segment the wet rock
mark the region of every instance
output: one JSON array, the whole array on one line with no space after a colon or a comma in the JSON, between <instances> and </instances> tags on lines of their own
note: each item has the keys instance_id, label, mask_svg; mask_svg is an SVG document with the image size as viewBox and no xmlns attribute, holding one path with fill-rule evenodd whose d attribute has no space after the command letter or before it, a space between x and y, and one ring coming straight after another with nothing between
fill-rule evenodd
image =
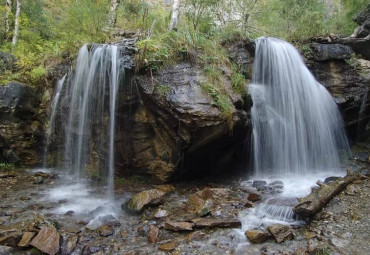
<instances>
[{"instance_id":1,"label":"wet rock","mask_svg":"<svg viewBox=\"0 0 370 255\"><path fill-rule=\"evenodd\" d=\"M286 240L291 240L295 237L294 236L289 226L281 224L276 224L268 226L268 231L272 234L278 244Z\"/></svg>"},{"instance_id":2,"label":"wet rock","mask_svg":"<svg viewBox=\"0 0 370 255\"><path fill-rule=\"evenodd\" d=\"M196 214L201 217L203 217L209 215L211 212L211 208L213 205L213 201L209 199L205 201L201 206L196 209Z\"/></svg>"},{"instance_id":3,"label":"wet rock","mask_svg":"<svg viewBox=\"0 0 370 255\"><path fill-rule=\"evenodd\" d=\"M43 227L38 234L32 241L30 244L45 253L51 255L57 254L59 251L60 244L59 243L60 239L60 235L54 227Z\"/></svg>"},{"instance_id":4,"label":"wet rock","mask_svg":"<svg viewBox=\"0 0 370 255\"><path fill-rule=\"evenodd\" d=\"M332 245L339 248L342 248L348 245L349 243L349 241L347 240L335 237L334 237L329 240Z\"/></svg>"},{"instance_id":5,"label":"wet rock","mask_svg":"<svg viewBox=\"0 0 370 255\"><path fill-rule=\"evenodd\" d=\"M10 253L14 250L13 249L12 247L0 245L0 255L5 255L12 254Z\"/></svg>"},{"instance_id":6,"label":"wet rock","mask_svg":"<svg viewBox=\"0 0 370 255\"><path fill-rule=\"evenodd\" d=\"M256 229L250 229L252 230L247 230L245 233L246 236L251 243L261 243L268 239L270 236L271 238L271 234L266 231L264 231Z\"/></svg>"},{"instance_id":7,"label":"wet rock","mask_svg":"<svg viewBox=\"0 0 370 255\"><path fill-rule=\"evenodd\" d=\"M173 241L160 245L158 249L162 251L168 252L172 252L174 250L178 247L178 242L176 241Z\"/></svg>"},{"instance_id":8,"label":"wet rock","mask_svg":"<svg viewBox=\"0 0 370 255\"><path fill-rule=\"evenodd\" d=\"M18 244L19 247L29 247L30 243L32 239L35 235L35 233L33 232L24 232L22 236L22 238L20 242Z\"/></svg>"},{"instance_id":9,"label":"wet rock","mask_svg":"<svg viewBox=\"0 0 370 255\"><path fill-rule=\"evenodd\" d=\"M340 179L341 179L341 177L333 176L329 177L327 177L324 181L325 184L328 184L336 181Z\"/></svg>"},{"instance_id":10,"label":"wet rock","mask_svg":"<svg viewBox=\"0 0 370 255\"><path fill-rule=\"evenodd\" d=\"M38 176L34 178L33 183L34 184L43 184L44 183L44 179L42 177Z\"/></svg>"},{"instance_id":11,"label":"wet rock","mask_svg":"<svg viewBox=\"0 0 370 255\"><path fill-rule=\"evenodd\" d=\"M260 189L264 186L267 185L267 182L262 180L255 180L257 181L253 181L252 187L254 187L258 189Z\"/></svg>"},{"instance_id":12,"label":"wet rock","mask_svg":"<svg viewBox=\"0 0 370 255\"><path fill-rule=\"evenodd\" d=\"M113 235L114 231L113 227L108 225L103 225L101 226L97 229L97 233L101 236L106 237L112 235Z\"/></svg>"},{"instance_id":13,"label":"wet rock","mask_svg":"<svg viewBox=\"0 0 370 255\"><path fill-rule=\"evenodd\" d=\"M351 58L351 54L352 52L350 47L345 45L339 44L327 44L311 43L310 47L312 51L314 60L317 61L338 60L343 59L347 59Z\"/></svg>"},{"instance_id":14,"label":"wet rock","mask_svg":"<svg viewBox=\"0 0 370 255\"><path fill-rule=\"evenodd\" d=\"M72 253L76 246L78 241L78 236L76 235L71 235L66 238L61 247L61 255L68 255Z\"/></svg>"},{"instance_id":15,"label":"wet rock","mask_svg":"<svg viewBox=\"0 0 370 255\"><path fill-rule=\"evenodd\" d=\"M158 208L154 213L153 217L158 219L163 218L168 216L168 211L163 209Z\"/></svg>"},{"instance_id":16,"label":"wet rock","mask_svg":"<svg viewBox=\"0 0 370 255\"><path fill-rule=\"evenodd\" d=\"M193 223L185 222L178 222L166 221L165 224L164 228L168 230L175 231L173 232L184 231L192 231L193 229L194 224Z\"/></svg>"},{"instance_id":17,"label":"wet rock","mask_svg":"<svg viewBox=\"0 0 370 255\"><path fill-rule=\"evenodd\" d=\"M68 211L64 214L67 216L72 216L76 213L73 211Z\"/></svg>"},{"instance_id":18,"label":"wet rock","mask_svg":"<svg viewBox=\"0 0 370 255\"><path fill-rule=\"evenodd\" d=\"M214 227L223 228L241 228L242 224L241 223L238 219L231 219L213 218L197 218L192 220L193 223L195 228L216 228Z\"/></svg>"},{"instance_id":19,"label":"wet rock","mask_svg":"<svg viewBox=\"0 0 370 255\"><path fill-rule=\"evenodd\" d=\"M260 200L261 200L261 194L256 192L254 193L250 193L248 196L248 200L252 201L253 202Z\"/></svg>"},{"instance_id":20,"label":"wet rock","mask_svg":"<svg viewBox=\"0 0 370 255\"><path fill-rule=\"evenodd\" d=\"M135 195L124 204L122 206L123 210L127 208L129 212L134 213L140 213L146 208L149 206L153 206L162 204L164 201L165 192L161 191L157 189L151 189L153 190L149 190L141 192Z\"/></svg>"},{"instance_id":21,"label":"wet rock","mask_svg":"<svg viewBox=\"0 0 370 255\"><path fill-rule=\"evenodd\" d=\"M31 198L26 196L22 196L21 198L20 196L20 200L25 201L31 200Z\"/></svg>"},{"instance_id":22,"label":"wet rock","mask_svg":"<svg viewBox=\"0 0 370 255\"><path fill-rule=\"evenodd\" d=\"M187 236L187 243L189 243L193 241L201 241L207 239L208 235L201 231L195 231L191 233Z\"/></svg>"},{"instance_id":23,"label":"wet rock","mask_svg":"<svg viewBox=\"0 0 370 255\"><path fill-rule=\"evenodd\" d=\"M100 246L90 245L86 245L83 249L82 255L92 255L94 254L99 255L103 253L100 253L102 249Z\"/></svg>"},{"instance_id":24,"label":"wet rock","mask_svg":"<svg viewBox=\"0 0 370 255\"><path fill-rule=\"evenodd\" d=\"M155 227L157 226L151 225L149 227L148 235L148 239L150 243L156 243L159 233L159 228Z\"/></svg>"}]
</instances>

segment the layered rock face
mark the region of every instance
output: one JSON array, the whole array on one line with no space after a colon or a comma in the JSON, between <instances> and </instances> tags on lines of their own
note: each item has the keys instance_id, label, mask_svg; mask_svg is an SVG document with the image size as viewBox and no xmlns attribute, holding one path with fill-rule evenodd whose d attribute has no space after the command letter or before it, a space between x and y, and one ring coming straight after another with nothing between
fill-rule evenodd
<instances>
[{"instance_id":1,"label":"layered rock face","mask_svg":"<svg viewBox=\"0 0 370 255\"><path fill-rule=\"evenodd\" d=\"M307 64L309 68L313 73L318 81L325 86L332 95L341 110L350 140L353 143L364 137L368 136L366 129L367 124L370 119L370 98L368 97L369 91L368 92L369 81L363 77L351 66L346 62L342 60L331 60L320 62L309 60L308 59Z\"/></svg>"},{"instance_id":2,"label":"layered rock face","mask_svg":"<svg viewBox=\"0 0 370 255\"><path fill-rule=\"evenodd\" d=\"M4 86L0 86L0 113L1 117L0 128L0 160L10 163L22 163L28 165L35 165L40 163L41 159L44 136L43 129L43 120L39 113L41 100L34 89L24 84L15 82L11 82Z\"/></svg>"},{"instance_id":3,"label":"layered rock face","mask_svg":"<svg viewBox=\"0 0 370 255\"><path fill-rule=\"evenodd\" d=\"M342 38L335 40L339 43L344 43L350 46L356 53L360 54L364 58L368 60L370 60L370 3L366 8L366 9L360 12L353 17L353 19L358 25L354 32L350 37L346 38Z\"/></svg>"},{"instance_id":4,"label":"layered rock face","mask_svg":"<svg viewBox=\"0 0 370 255\"><path fill-rule=\"evenodd\" d=\"M189 63L183 62L165 68L153 75L148 74L136 76L133 87L137 94L125 95L126 100L119 100L127 104L121 104L118 129L116 150L118 154L116 161L121 173L127 174L134 173L149 174L163 181L177 174L200 176L223 169L235 169L236 159L244 147L244 140L248 133L248 113L243 109L243 98L232 91L230 78L226 72L224 82L230 103L233 105L231 120L226 119L214 103L211 97L202 89L201 85L205 78L200 68Z\"/></svg>"}]
</instances>

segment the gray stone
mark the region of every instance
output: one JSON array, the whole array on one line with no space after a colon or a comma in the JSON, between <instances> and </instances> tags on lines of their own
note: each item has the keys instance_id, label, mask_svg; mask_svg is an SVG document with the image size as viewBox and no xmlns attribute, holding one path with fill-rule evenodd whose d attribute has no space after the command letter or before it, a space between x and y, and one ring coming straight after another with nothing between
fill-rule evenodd
<instances>
[{"instance_id":1,"label":"gray stone","mask_svg":"<svg viewBox=\"0 0 370 255\"><path fill-rule=\"evenodd\" d=\"M314 60L318 61L337 60L343 59L347 59L351 58L351 54L352 52L350 47L345 45L339 44L325 44L313 43L310 45L314 59Z\"/></svg>"}]
</instances>

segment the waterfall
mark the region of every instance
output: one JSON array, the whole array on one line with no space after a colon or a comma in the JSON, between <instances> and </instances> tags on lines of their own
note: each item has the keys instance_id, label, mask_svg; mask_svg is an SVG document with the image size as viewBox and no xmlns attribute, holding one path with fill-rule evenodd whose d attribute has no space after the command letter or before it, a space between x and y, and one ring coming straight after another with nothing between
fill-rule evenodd
<instances>
[{"instance_id":1,"label":"waterfall","mask_svg":"<svg viewBox=\"0 0 370 255\"><path fill-rule=\"evenodd\" d=\"M77 58L75 70L70 71L62 80L58 82L56 95L53 101L53 105L50 122L49 137L57 135L54 126L58 126L60 139L65 146L57 153L62 155L62 166L77 178L85 176L87 172L96 170L107 179L107 192L110 198L113 196L114 183L114 174L115 120L117 100L117 95L121 84L125 82L125 47L113 45L89 45L85 44L80 50ZM50 137L47 143L50 144Z\"/></svg>"},{"instance_id":2,"label":"waterfall","mask_svg":"<svg viewBox=\"0 0 370 255\"><path fill-rule=\"evenodd\" d=\"M328 91L319 83L315 79L305 65L299 53L290 43L274 38L259 38L256 42L256 50L252 82L249 89L253 102L253 106L251 111L253 130L253 167L256 175L261 176L269 174L299 174L317 171L326 171L340 168L340 151L350 151L344 129L344 124L337 106Z\"/></svg>"}]
</instances>

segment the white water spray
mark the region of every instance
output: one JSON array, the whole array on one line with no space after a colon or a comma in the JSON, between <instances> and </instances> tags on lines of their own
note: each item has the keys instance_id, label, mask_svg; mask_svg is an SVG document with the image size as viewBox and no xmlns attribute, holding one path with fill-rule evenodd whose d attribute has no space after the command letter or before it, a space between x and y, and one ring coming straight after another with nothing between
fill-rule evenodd
<instances>
[{"instance_id":1,"label":"white water spray","mask_svg":"<svg viewBox=\"0 0 370 255\"><path fill-rule=\"evenodd\" d=\"M287 174L299 174L340 169L340 151L348 152L349 148L344 128L344 124L337 106L328 91L319 83L315 79L305 65L298 51L289 43L273 38L261 38L256 41L256 51L252 84L249 89L254 104L251 111L253 130L253 167L256 175Z\"/></svg>"},{"instance_id":2,"label":"white water spray","mask_svg":"<svg viewBox=\"0 0 370 255\"><path fill-rule=\"evenodd\" d=\"M107 192L109 197L113 197L114 183L114 148L116 104L118 92L120 84L124 82L125 70L123 63L124 59L122 58L124 47L119 47L115 45L85 45L80 49L75 70L70 72L67 80L65 77L58 83L56 96L53 102L53 108L51 116L50 125L55 125L55 116L59 114L60 122L64 124L64 133L61 134L64 138L63 164L65 169L70 171L77 178L84 176L90 165L98 169L107 179Z\"/></svg>"}]
</instances>

